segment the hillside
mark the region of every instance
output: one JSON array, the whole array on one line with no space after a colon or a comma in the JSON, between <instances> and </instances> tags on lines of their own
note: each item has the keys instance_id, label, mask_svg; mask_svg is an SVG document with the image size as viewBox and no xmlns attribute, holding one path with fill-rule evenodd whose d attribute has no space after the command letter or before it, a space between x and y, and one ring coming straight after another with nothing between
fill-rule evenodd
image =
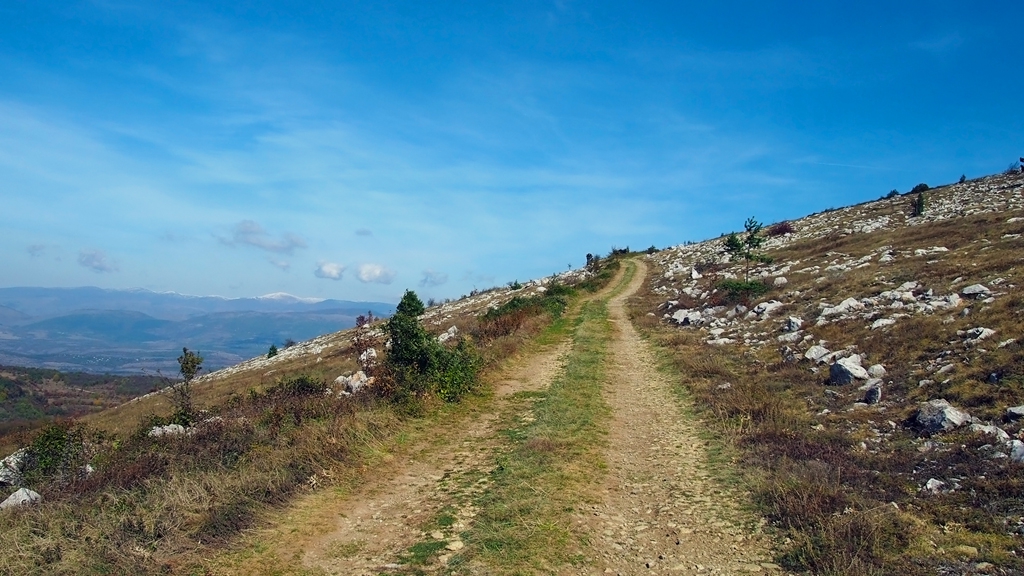
<instances>
[{"instance_id":1,"label":"hillside","mask_svg":"<svg viewBox=\"0 0 1024 576\"><path fill-rule=\"evenodd\" d=\"M43 505L0 513L2 546L25 551L0 566L15 572L30 565L45 573L100 573L321 574L721 573L894 574L1024 574L1024 422L1024 353L1021 342L1024 176L1004 174L926 190L923 214L916 194L895 195L766 227L746 260L727 256L725 237L644 254L619 253L593 259L587 269L486 291L424 310L403 300L397 323L373 321L363 327L331 333L200 376L191 385L195 414L181 421L173 391L148 394L40 437L13 436L20 446L83 446L60 467L24 477L44 496ZM411 364L394 364L383 342L427 351Z\"/></svg>"},{"instance_id":2,"label":"hillside","mask_svg":"<svg viewBox=\"0 0 1024 576\"><path fill-rule=\"evenodd\" d=\"M915 195L897 196L790 221L792 232L769 236L761 251L773 261L749 265L749 277L762 284L757 293L723 289L723 280L743 281L746 265L724 258L724 239L671 248L649 257L659 267L634 309L634 319L668 349L713 428L734 439L744 449L740 464L761 479L756 495L769 518L795 542L785 556L792 564L823 572L864 573L1022 573L1018 536L1024 529L1022 429L1018 414L1024 401L1024 351L1021 347L1024 178L1005 174L928 190L924 215L911 216Z\"/></svg>"}]
</instances>

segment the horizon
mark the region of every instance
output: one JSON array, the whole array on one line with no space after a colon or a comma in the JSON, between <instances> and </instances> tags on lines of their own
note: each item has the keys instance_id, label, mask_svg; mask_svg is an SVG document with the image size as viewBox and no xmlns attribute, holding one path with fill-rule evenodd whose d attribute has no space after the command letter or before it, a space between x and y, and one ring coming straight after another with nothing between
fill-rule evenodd
<instances>
[{"instance_id":1,"label":"horizon","mask_svg":"<svg viewBox=\"0 0 1024 576\"><path fill-rule=\"evenodd\" d=\"M351 3L336 9L261 1L254 4L174 2L155 7L110 1L83 1L64 6L17 4L0 7L0 198L0 262L11 285L54 288L85 286L246 299L281 292L302 297L392 303L407 289L438 300L581 267L586 253L606 253L611 247L662 248L736 231L750 215L767 224L909 190L920 182L935 186L1001 172L1024 151L1024 121L1017 96L1024 82L1007 64L1024 60L1024 48L1009 1L968 7L957 3L790 4L782 7L746 2L705 5L536 2L515 5L425 6L415 3Z\"/></svg>"}]
</instances>

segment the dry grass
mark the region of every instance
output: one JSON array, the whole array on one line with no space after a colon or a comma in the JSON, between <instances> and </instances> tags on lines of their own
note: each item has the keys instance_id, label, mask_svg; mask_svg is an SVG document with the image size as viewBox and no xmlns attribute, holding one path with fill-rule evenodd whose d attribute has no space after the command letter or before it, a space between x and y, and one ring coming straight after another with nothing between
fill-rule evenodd
<instances>
[{"instance_id":1,"label":"dry grass","mask_svg":"<svg viewBox=\"0 0 1024 576\"><path fill-rule=\"evenodd\" d=\"M660 319L666 297L650 291L633 298L631 316L635 324L670 355L714 436L741 451L740 460L761 510L791 542L778 560L788 568L823 574L905 574L968 573L977 561L991 562L1004 574L1024 573L1024 550L1012 532L1024 518L1024 465L986 457L993 438L965 432L922 438L906 422L921 401L942 397L1018 437L1024 436L1021 424L1002 420L1006 407L1024 403L1024 350L1018 342L998 349L995 344L1007 338L1022 339L1024 240L1003 235L1024 233L1024 223L1006 220L1024 215L1020 210L982 214L861 233L838 233L795 242L770 252L776 263L798 260L783 290L766 295L786 303L763 328L773 339L782 318L791 314L805 319L804 331L833 350L851 347L865 357L865 365L879 363L887 368L884 403L873 408L851 408L863 395L853 386L826 386L827 366L813 373L808 362L785 364L772 344L755 349L741 345L708 346L706 331L672 327ZM822 301L834 305L848 297L870 297L909 281L920 282L920 291L932 289L936 295L956 293L969 284L982 283L1000 293L991 304L969 301L957 310L899 318L894 326L870 330L871 320L892 314L881 308L870 318L815 324ZM888 216L902 223L908 199L901 197L861 206L839 218ZM825 271L829 264L881 253L887 247L896 251L896 260L843 271ZM980 344L967 345L959 332L980 326L995 329L996 335ZM954 491L924 495L919 488L931 477L958 485ZM949 252L915 257L913 250L944 246ZM955 551L959 545L978 549L973 559ZM662 284L661 271L653 271L650 289ZM715 279L706 274L697 287L710 289ZM951 188L928 192L938 199ZM953 368L938 375L935 370L949 363ZM818 265L818 273L798 270Z\"/></svg>"}]
</instances>

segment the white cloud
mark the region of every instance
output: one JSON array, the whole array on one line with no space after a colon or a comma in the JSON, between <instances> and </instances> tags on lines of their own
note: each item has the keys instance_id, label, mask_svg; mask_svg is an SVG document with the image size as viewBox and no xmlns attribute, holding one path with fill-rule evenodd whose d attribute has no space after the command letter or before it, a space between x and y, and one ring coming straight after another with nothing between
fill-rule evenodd
<instances>
[{"instance_id":1,"label":"white cloud","mask_svg":"<svg viewBox=\"0 0 1024 576\"><path fill-rule=\"evenodd\" d=\"M346 268L345 266L335 263L323 261L319 261L314 274L316 277L325 279L338 280L342 279L343 274Z\"/></svg>"},{"instance_id":2,"label":"white cloud","mask_svg":"<svg viewBox=\"0 0 1024 576\"><path fill-rule=\"evenodd\" d=\"M256 222L252 220L244 220L235 225L231 239L220 239L224 243L230 245L247 245L271 252L278 253L291 254L295 249L307 247L305 241L297 235L285 232L278 240L274 238Z\"/></svg>"},{"instance_id":3,"label":"white cloud","mask_svg":"<svg viewBox=\"0 0 1024 576\"><path fill-rule=\"evenodd\" d=\"M357 276L361 282L368 283L389 284L394 280L396 273L384 266L377 264L361 264L359 268Z\"/></svg>"},{"instance_id":4,"label":"white cloud","mask_svg":"<svg viewBox=\"0 0 1024 576\"><path fill-rule=\"evenodd\" d=\"M88 268L98 273L113 272L118 270L117 265L107 259L107 255L102 250L82 250L79 254L78 261L81 266Z\"/></svg>"},{"instance_id":5,"label":"white cloud","mask_svg":"<svg viewBox=\"0 0 1024 576\"><path fill-rule=\"evenodd\" d=\"M269 258L268 261L274 266L284 271L289 270L291 265L290 262Z\"/></svg>"},{"instance_id":6,"label":"white cloud","mask_svg":"<svg viewBox=\"0 0 1024 576\"><path fill-rule=\"evenodd\" d=\"M447 273L437 272L429 269L422 272L422 278L419 284L422 287L434 287L444 284L448 281L448 277Z\"/></svg>"}]
</instances>

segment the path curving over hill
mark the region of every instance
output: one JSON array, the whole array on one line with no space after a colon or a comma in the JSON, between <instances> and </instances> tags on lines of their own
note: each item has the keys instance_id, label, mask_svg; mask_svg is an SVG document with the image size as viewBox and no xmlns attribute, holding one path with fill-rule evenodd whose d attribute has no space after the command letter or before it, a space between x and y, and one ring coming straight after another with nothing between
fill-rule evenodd
<instances>
[{"instance_id":1,"label":"path curving over hill","mask_svg":"<svg viewBox=\"0 0 1024 576\"><path fill-rule=\"evenodd\" d=\"M588 528L598 573L635 574L651 570L685 574L727 574L774 571L766 538L760 534L758 519L741 509L741 494L728 489L713 477L709 466L706 441L700 437L700 424L688 407L672 389L671 377L659 371L655 354L630 323L625 304L647 279L646 266L641 260L632 261L640 268L628 286L608 301L609 318L613 324L605 398L612 411L608 444L604 452L608 472L599 489L599 502L589 508L581 519Z\"/></svg>"}]
</instances>

